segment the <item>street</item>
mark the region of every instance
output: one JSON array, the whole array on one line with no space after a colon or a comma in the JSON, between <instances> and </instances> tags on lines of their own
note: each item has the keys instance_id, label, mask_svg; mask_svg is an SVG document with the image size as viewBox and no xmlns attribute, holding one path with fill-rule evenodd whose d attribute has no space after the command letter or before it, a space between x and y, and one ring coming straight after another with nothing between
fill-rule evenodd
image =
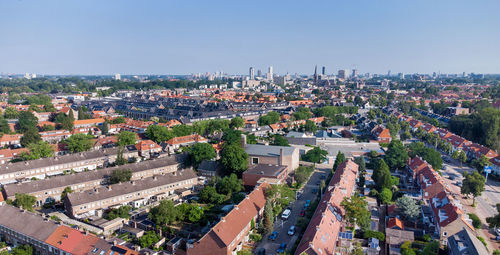
<instances>
[{"instance_id":1,"label":"street","mask_svg":"<svg viewBox=\"0 0 500 255\"><path fill-rule=\"evenodd\" d=\"M256 247L255 252L257 252L261 248L265 248L267 254L276 254L276 251L283 242L287 243L286 248L288 252L293 246L297 239L300 232L304 230L298 228L293 236L289 236L287 232L291 226L296 225L297 221L300 217L299 214L302 209L303 211L304 205L306 200L311 200L311 202L315 199L318 194L313 194L313 189L319 189L319 185L317 184L321 179L321 175L326 175L326 177L331 169L331 166L325 165L316 165L316 168L308 181L304 186L302 190L303 192L301 198L290 204L291 214L287 220L282 220L280 214L275 221L274 230L278 232L277 240L273 241L268 239L269 234L263 237L261 243Z\"/></svg>"}]
</instances>

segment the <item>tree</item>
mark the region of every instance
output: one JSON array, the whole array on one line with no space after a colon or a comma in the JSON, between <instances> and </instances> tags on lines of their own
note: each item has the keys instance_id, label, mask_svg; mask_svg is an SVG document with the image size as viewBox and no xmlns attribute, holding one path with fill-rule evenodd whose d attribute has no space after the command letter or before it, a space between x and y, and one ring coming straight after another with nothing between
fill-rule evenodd
<instances>
[{"instance_id":1,"label":"tree","mask_svg":"<svg viewBox=\"0 0 500 255\"><path fill-rule=\"evenodd\" d=\"M274 139L272 145L279 146L284 146L288 147L290 146L288 140L282 136L280 135L274 135Z\"/></svg>"},{"instance_id":2,"label":"tree","mask_svg":"<svg viewBox=\"0 0 500 255\"><path fill-rule=\"evenodd\" d=\"M384 189L384 188L389 189L392 187L392 183L391 174L389 170L389 168L383 159L382 159L378 161L377 166L374 170L372 178L376 184L377 189L380 191Z\"/></svg>"},{"instance_id":3,"label":"tree","mask_svg":"<svg viewBox=\"0 0 500 255\"><path fill-rule=\"evenodd\" d=\"M264 208L264 212L263 227L264 233L271 233L273 230L274 219L274 215L272 207L273 207L270 200L267 200Z\"/></svg>"},{"instance_id":4,"label":"tree","mask_svg":"<svg viewBox=\"0 0 500 255\"><path fill-rule=\"evenodd\" d=\"M30 129L36 129L37 123L38 125L38 121L37 117L33 115L34 114L28 111L21 111L19 115L18 120L17 127L18 125L18 130L24 133L26 131Z\"/></svg>"},{"instance_id":5,"label":"tree","mask_svg":"<svg viewBox=\"0 0 500 255\"><path fill-rule=\"evenodd\" d=\"M276 112L272 111L267 114L260 117L258 121L259 125L259 126L263 126L272 124L276 123L280 121L280 114Z\"/></svg>"},{"instance_id":6,"label":"tree","mask_svg":"<svg viewBox=\"0 0 500 255\"><path fill-rule=\"evenodd\" d=\"M400 208L402 213L405 218L411 220L415 220L420 214L420 208L417 204L415 200L407 196L399 197L396 201L396 205Z\"/></svg>"},{"instance_id":7,"label":"tree","mask_svg":"<svg viewBox=\"0 0 500 255\"><path fill-rule=\"evenodd\" d=\"M212 186L206 186L200 191L199 195L200 201L206 203L217 204L221 204L226 200L226 196L221 194L217 193L216 188Z\"/></svg>"},{"instance_id":8,"label":"tree","mask_svg":"<svg viewBox=\"0 0 500 255\"><path fill-rule=\"evenodd\" d=\"M16 193L15 195L15 199L14 204L15 206L29 211L33 211L33 207L35 204L37 199L36 198L36 197L26 194L20 193Z\"/></svg>"},{"instance_id":9,"label":"tree","mask_svg":"<svg viewBox=\"0 0 500 255\"><path fill-rule=\"evenodd\" d=\"M0 115L0 133L2 133L7 134L11 132L11 129L7 120L5 119Z\"/></svg>"},{"instance_id":10,"label":"tree","mask_svg":"<svg viewBox=\"0 0 500 255\"><path fill-rule=\"evenodd\" d=\"M486 220L486 221L489 225L489 228L500 228L500 204L496 204L496 206L497 214L491 217L487 217Z\"/></svg>"},{"instance_id":11,"label":"tree","mask_svg":"<svg viewBox=\"0 0 500 255\"><path fill-rule=\"evenodd\" d=\"M223 147L221 154L221 162L225 169L227 173L235 173L239 176L247 169L248 165L248 155L243 148L235 144L231 145L225 144Z\"/></svg>"},{"instance_id":12,"label":"tree","mask_svg":"<svg viewBox=\"0 0 500 255\"><path fill-rule=\"evenodd\" d=\"M74 124L74 119L70 119L72 118L61 112L55 116L53 121L58 124L58 127L72 132ZM72 112L71 110L70 112Z\"/></svg>"},{"instance_id":13,"label":"tree","mask_svg":"<svg viewBox=\"0 0 500 255\"><path fill-rule=\"evenodd\" d=\"M68 187L65 187L61 194L61 200L64 200L67 196L69 194L73 192L73 191L70 186L66 186Z\"/></svg>"},{"instance_id":14,"label":"tree","mask_svg":"<svg viewBox=\"0 0 500 255\"><path fill-rule=\"evenodd\" d=\"M463 162L464 164L467 160L467 157L464 151L460 150L459 156L458 159L461 163L461 167L463 166Z\"/></svg>"},{"instance_id":15,"label":"tree","mask_svg":"<svg viewBox=\"0 0 500 255\"><path fill-rule=\"evenodd\" d=\"M159 144L160 143L173 138L174 137L173 132L169 132L169 131L166 126L152 125L146 129L146 136L150 139Z\"/></svg>"},{"instance_id":16,"label":"tree","mask_svg":"<svg viewBox=\"0 0 500 255\"><path fill-rule=\"evenodd\" d=\"M315 133L317 130L317 128L316 124L312 121L311 120L307 120L304 126L304 130L307 132Z\"/></svg>"},{"instance_id":17,"label":"tree","mask_svg":"<svg viewBox=\"0 0 500 255\"><path fill-rule=\"evenodd\" d=\"M191 159L195 166L197 166L204 160L210 160L216 157L217 155L215 150L211 144L205 143L197 143L192 146L189 150L189 154Z\"/></svg>"},{"instance_id":18,"label":"tree","mask_svg":"<svg viewBox=\"0 0 500 255\"><path fill-rule=\"evenodd\" d=\"M332 172L335 172L340 165L346 161L345 155L339 150L336 156L336 157L333 167Z\"/></svg>"},{"instance_id":19,"label":"tree","mask_svg":"<svg viewBox=\"0 0 500 255\"><path fill-rule=\"evenodd\" d=\"M68 147L68 150L72 153L81 152L89 150L92 148L92 142L89 136L85 134L75 134L66 139L66 143Z\"/></svg>"},{"instance_id":20,"label":"tree","mask_svg":"<svg viewBox=\"0 0 500 255\"><path fill-rule=\"evenodd\" d=\"M229 129L225 129L222 138L222 140L228 144L240 144L242 133L240 130Z\"/></svg>"},{"instance_id":21,"label":"tree","mask_svg":"<svg viewBox=\"0 0 500 255\"><path fill-rule=\"evenodd\" d=\"M116 209L112 209L106 216L105 218L108 220L112 220L116 218L128 219L130 218L130 214L129 213L132 209L132 207L127 205L123 205L125 206L120 206L120 207Z\"/></svg>"},{"instance_id":22,"label":"tree","mask_svg":"<svg viewBox=\"0 0 500 255\"><path fill-rule=\"evenodd\" d=\"M128 131L123 131L118 134L118 145L123 146L136 144L136 134L132 132Z\"/></svg>"},{"instance_id":23,"label":"tree","mask_svg":"<svg viewBox=\"0 0 500 255\"><path fill-rule=\"evenodd\" d=\"M121 117L118 117L114 119L113 119L109 122L112 124L121 124L126 122L125 118L120 116Z\"/></svg>"},{"instance_id":24,"label":"tree","mask_svg":"<svg viewBox=\"0 0 500 255\"><path fill-rule=\"evenodd\" d=\"M158 206L151 208L148 217L156 224L161 226L170 224L176 221L178 217L178 212L175 207L173 201L169 200L162 200Z\"/></svg>"},{"instance_id":25,"label":"tree","mask_svg":"<svg viewBox=\"0 0 500 255\"><path fill-rule=\"evenodd\" d=\"M314 147L314 148L308 151L302 156L302 160L314 163L319 163L323 162L328 154L328 152L319 148L320 147Z\"/></svg>"},{"instance_id":26,"label":"tree","mask_svg":"<svg viewBox=\"0 0 500 255\"><path fill-rule=\"evenodd\" d=\"M386 159L387 163L391 170L395 170L402 167L406 166L406 163L409 157L407 151L405 147L400 140L392 140L389 145L385 156L385 161Z\"/></svg>"},{"instance_id":27,"label":"tree","mask_svg":"<svg viewBox=\"0 0 500 255\"><path fill-rule=\"evenodd\" d=\"M403 141L407 140L412 138L412 137L411 133L407 130L404 131L404 132L400 134L400 139Z\"/></svg>"},{"instance_id":28,"label":"tree","mask_svg":"<svg viewBox=\"0 0 500 255\"><path fill-rule=\"evenodd\" d=\"M108 135L109 131L109 124L107 120L105 121L104 122L100 128L102 133L102 134L107 135Z\"/></svg>"},{"instance_id":29,"label":"tree","mask_svg":"<svg viewBox=\"0 0 500 255\"><path fill-rule=\"evenodd\" d=\"M4 117L7 119L17 119L19 116L19 112L15 109L17 108L11 107L7 107L4 112Z\"/></svg>"},{"instance_id":30,"label":"tree","mask_svg":"<svg viewBox=\"0 0 500 255\"><path fill-rule=\"evenodd\" d=\"M482 173L484 170L484 168L490 165L491 165L491 163L488 158L484 155L482 155L479 159L475 159L472 161L472 165L476 168L478 172Z\"/></svg>"},{"instance_id":31,"label":"tree","mask_svg":"<svg viewBox=\"0 0 500 255\"><path fill-rule=\"evenodd\" d=\"M473 196L473 206L475 203L475 198L481 195L481 194L484 190L485 182L485 178L476 171L471 174L467 172L464 173L464 177L463 183L461 189L461 193L468 196L471 195Z\"/></svg>"},{"instance_id":32,"label":"tree","mask_svg":"<svg viewBox=\"0 0 500 255\"><path fill-rule=\"evenodd\" d=\"M51 125L44 124L41 128L42 131L51 131L55 130L55 126Z\"/></svg>"},{"instance_id":33,"label":"tree","mask_svg":"<svg viewBox=\"0 0 500 255\"><path fill-rule=\"evenodd\" d=\"M244 189L243 188L243 184L241 179L238 179L237 175L233 173L229 176L226 176L219 181L216 186L217 192L221 194L231 195L234 192L239 192Z\"/></svg>"},{"instance_id":34,"label":"tree","mask_svg":"<svg viewBox=\"0 0 500 255\"><path fill-rule=\"evenodd\" d=\"M413 143L409 145L410 157L414 157L418 155L419 156L425 160L430 164L431 164L434 169L441 169L442 167L443 161L441 157L441 154L437 151L435 149L426 147L424 143L422 142L416 142L418 143Z\"/></svg>"},{"instance_id":35,"label":"tree","mask_svg":"<svg viewBox=\"0 0 500 255\"><path fill-rule=\"evenodd\" d=\"M366 178L365 176L367 172L366 171L366 163L364 159L364 157L358 157L355 159L355 163L358 164L358 173L359 171L358 185L360 188L364 188L366 180Z\"/></svg>"},{"instance_id":36,"label":"tree","mask_svg":"<svg viewBox=\"0 0 500 255\"><path fill-rule=\"evenodd\" d=\"M244 127L245 123L245 121L240 117L236 117L232 119L231 118L230 128L234 129L238 129Z\"/></svg>"},{"instance_id":37,"label":"tree","mask_svg":"<svg viewBox=\"0 0 500 255\"><path fill-rule=\"evenodd\" d=\"M381 204L386 204L390 203L392 199L392 195L393 195L391 190L387 188L382 188L381 192L379 193L379 197Z\"/></svg>"},{"instance_id":38,"label":"tree","mask_svg":"<svg viewBox=\"0 0 500 255\"><path fill-rule=\"evenodd\" d=\"M54 151L53 147L47 142L39 141L35 143L30 143L28 146L30 153L34 159L43 158L53 157L54 155Z\"/></svg>"},{"instance_id":39,"label":"tree","mask_svg":"<svg viewBox=\"0 0 500 255\"><path fill-rule=\"evenodd\" d=\"M13 249L11 253L13 255L30 255L35 254L32 246L26 244L24 245L19 245L14 248Z\"/></svg>"},{"instance_id":40,"label":"tree","mask_svg":"<svg viewBox=\"0 0 500 255\"><path fill-rule=\"evenodd\" d=\"M20 140L21 146L22 144L25 148L26 147L31 144L40 142L41 141L41 137L37 129L35 128L30 128L32 129L27 129L23 134L23 135Z\"/></svg>"},{"instance_id":41,"label":"tree","mask_svg":"<svg viewBox=\"0 0 500 255\"><path fill-rule=\"evenodd\" d=\"M311 166L309 167L303 166L299 166L295 172L294 178L297 183L299 186L303 184L304 183L306 183L309 178L309 177L314 170L315 169Z\"/></svg>"},{"instance_id":42,"label":"tree","mask_svg":"<svg viewBox=\"0 0 500 255\"><path fill-rule=\"evenodd\" d=\"M303 107L298 110L298 111L293 113L293 117L297 120L303 120L311 118L312 114L309 109L310 108Z\"/></svg>"},{"instance_id":43,"label":"tree","mask_svg":"<svg viewBox=\"0 0 500 255\"><path fill-rule=\"evenodd\" d=\"M132 174L131 170L127 169L116 169L111 173L110 178L109 180L110 184L114 184L123 182L127 182L131 180Z\"/></svg>"},{"instance_id":44,"label":"tree","mask_svg":"<svg viewBox=\"0 0 500 255\"><path fill-rule=\"evenodd\" d=\"M140 247L147 248L158 242L160 239L160 237L153 231L147 231L145 234L138 239L138 244L139 242Z\"/></svg>"},{"instance_id":45,"label":"tree","mask_svg":"<svg viewBox=\"0 0 500 255\"><path fill-rule=\"evenodd\" d=\"M362 197L357 193L350 197L345 197L341 203L345 211L346 220L354 227L359 225L363 229L367 229L370 223L370 219L371 215L370 211L368 211L367 207L367 203L364 199L364 197Z\"/></svg>"}]
</instances>

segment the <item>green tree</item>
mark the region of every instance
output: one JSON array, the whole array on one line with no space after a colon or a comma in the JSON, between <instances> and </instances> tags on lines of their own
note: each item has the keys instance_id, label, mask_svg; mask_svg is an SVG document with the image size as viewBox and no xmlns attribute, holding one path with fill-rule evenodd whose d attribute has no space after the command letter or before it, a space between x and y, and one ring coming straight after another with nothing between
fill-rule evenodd
<instances>
[{"instance_id":1,"label":"green tree","mask_svg":"<svg viewBox=\"0 0 500 255\"><path fill-rule=\"evenodd\" d=\"M91 139L88 135L84 134L75 134L66 139L66 143L68 147L68 150L72 153L81 152L89 150L92 148L92 143Z\"/></svg>"},{"instance_id":2,"label":"green tree","mask_svg":"<svg viewBox=\"0 0 500 255\"><path fill-rule=\"evenodd\" d=\"M150 139L159 144L160 143L173 138L174 137L173 132L169 131L166 126L152 125L146 129L146 136Z\"/></svg>"},{"instance_id":3,"label":"green tree","mask_svg":"<svg viewBox=\"0 0 500 255\"><path fill-rule=\"evenodd\" d=\"M7 119L17 119L19 116L19 112L15 109L17 108L11 107L7 107L4 112L4 117Z\"/></svg>"},{"instance_id":4,"label":"green tree","mask_svg":"<svg viewBox=\"0 0 500 255\"><path fill-rule=\"evenodd\" d=\"M132 145L136 143L136 134L132 132L128 131L123 131L118 134L118 145L123 146Z\"/></svg>"},{"instance_id":5,"label":"green tree","mask_svg":"<svg viewBox=\"0 0 500 255\"><path fill-rule=\"evenodd\" d=\"M487 217L486 220L486 221L489 225L489 228L500 228L500 204L496 204L496 206L497 214L491 217Z\"/></svg>"},{"instance_id":6,"label":"green tree","mask_svg":"<svg viewBox=\"0 0 500 255\"><path fill-rule=\"evenodd\" d=\"M139 238L138 237L138 242L140 246L140 247L147 248L151 247L153 244L157 243L160 239L160 237L153 231L147 231L144 235Z\"/></svg>"},{"instance_id":7,"label":"green tree","mask_svg":"<svg viewBox=\"0 0 500 255\"><path fill-rule=\"evenodd\" d=\"M315 133L317 130L317 128L316 124L312 121L311 120L307 120L304 126L304 130L307 132Z\"/></svg>"},{"instance_id":8,"label":"green tree","mask_svg":"<svg viewBox=\"0 0 500 255\"><path fill-rule=\"evenodd\" d=\"M379 199L381 204L388 204L390 203L392 199L392 195L393 195L391 190L387 188L382 188L381 192L379 194Z\"/></svg>"},{"instance_id":9,"label":"green tree","mask_svg":"<svg viewBox=\"0 0 500 255\"><path fill-rule=\"evenodd\" d=\"M128 219L130 218L130 214L129 213L132 209L132 207L127 205L123 206L118 207L120 208L114 209L113 209L107 214L105 218L108 220L112 220L116 218Z\"/></svg>"},{"instance_id":10,"label":"green tree","mask_svg":"<svg viewBox=\"0 0 500 255\"><path fill-rule=\"evenodd\" d=\"M33 115L34 114L28 111L21 111L19 115L18 120L17 127L18 125L18 130L24 133L26 131L30 129L36 129L37 123L38 125L38 121L37 117Z\"/></svg>"},{"instance_id":11,"label":"green tree","mask_svg":"<svg viewBox=\"0 0 500 255\"><path fill-rule=\"evenodd\" d=\"M114 119L113 119L109 122L112 124L121 124L126 122L125 118L120 116L121 117L118 117Z\"/></svg>"},{"instance_id":12,"label":"green tree","mask_svg":"<svg viewBox=\"0 0 500 255\"><path fill-rule=\"evenodd\" d=\"M13 255L30 255L35 254L34 251L33 247L27 244L23 244L25 245L19 245L14 248L13 249L11 253Z\"/></svg>"},{"instance_id":13,"label":"green tree","mask_svg":"<svg viewBox=\"0 0 500 255\"><path fill-rule=\"evenodd\" d=\"M79 106L78 113L78 119L81 120L90 119L91 117L89 113L88 114L88 110L85 106L81 106L80 108Z\"/></svg>"},{"instance_id":14,"label":"green tree","mask_svg":"<svg viewBox=\"0 0 500 255\"><path fill-rule=\"evenodd\" d=\"M407 151L405 147L400 140L392 140L389 145L386 153L385 158L386 162L391 170L395 170L399 168L405 167L406 163L407 162L409 157Z\"/></svg>"},{"instance_id":15,"label":"green tree","mask_svg":"<svg viewBox=\"0 0 500 255\"><path fill-rule=\"evenodd\" d=\"M47 142L39 141L35 143L30 143L28 146L30 153L35 159L53 157L54 155L54 151L53 147Z\"/></svg>"},{"instance_id":16,"label":"green tree","mask_svg":"<svg viewBox=\"0 0 500 255\"><path fill-rule=\"evenodd\" d=\"M482 155L479 159L475 159L472 161L472 165L476 168L478 172L482 173L484 170L484 168L491 165L491 163L488 158L484 155Z\"/></svg>"},{"instance_id":17,"label":"green tree","mask_svg":"<svg viewBox=\"0 0 500 255\"><path fill-rule=\"evenodd\" d=\"M260 117L258 121L259 125L262 126L268 125L276 123L280 121L280 114L276 112L269 112L269 113Z\"/></svg>"},{"instance_id":18,"label":"green tree","mask_svg":"<svg viewBox=\"0 0 500 255\"><path fill-rule=\"evenodd\" d=\"M61 194L61 200L64 200L67 196L69 194L73 192L73 191L70 186L66 186L68 187L65 187Z\"/></svg>"},{"instance_id":19,"label":"green tree","mask_svg":"<svg viewBox=\"0 0 500 255\"><path fill-rule=\"evenodd\" d=\"M484 190L485 182L485 178L476 171L471 174L467 172L464 173L464 177L463 183L461 189L461 193L468 196L471 195L473 196L473 206L475 203L475 198L481 195L481 194Z\"/></svg>"},{"instance_id":20,"label":"green tree","mask_svg":"<svg viewBox=\"0 0 500 255\"><path fill-rule=\"evenodd\" d=\"M228 195L234 192L239 192L244 189L243 188L243 184L241 179L238 179L237 175L233 173L229 176L226 176L219 181L216 186L217 192L221 194L224 194Z\"/></svg>"},{"instance_id":21,"label":"green tree","mask_svg":"<svg viewBox=\"0 0 500 255\"><path fill-rule=\"evenodd\" d=\"M314 163L319 163L323 162L326 158L328 154L328 152L319 148L320 147L314 147L314 148L308 151L302 156L302 160Z\"/></svg>"},{"instance_id":22,"label":"green tree","mask_svg":"<svg viewBox=\"0 0 500 255\"><path fill-rule=\"evenodd\" d=\"M131 180L132 174L131 170L127 169L115 169L111 174L109 178L110 178L109 180L110 184L114 184L123 182L127 182Z\"/></svg>"},{"instance_id":23,"label":"green tree","mask_svg":"<svg viewBox=\"0 0 500 255\"><path fill-rule=\"evenodd\" d=\"M191 159L195 166L197 166L204 160L209 160L214 159L217 155L215 150L211 144L205 143L197 143L192 146L189 150L189 154Z\"/></svg>"},{"instance_id":24,"label":"green tree","mask_svg":"<svg viewBox=\"0 0 500 255\"><path fill-rule=\"evenodd\" d=\"M464 151L460 150L459 156L458 159L461 163L461 167L463 166L463 162L464 164L467 160L467 157Z\"/></svg>"},{"instance_id":25,"label":"green tree","mask_svg":"<svg viewBox=\"0 0 500 255\"><path fill-rule=\"evenodd\" d=\"M341 203L345 211L345 216L347 221L354 227L359 225L363 229L368 229L370 222L370 217L371 215L367 208L367 203L363 197L362 197L357 193L350 197L345 197Z\"/></svg>"},{"instance_id":26,"label":"green tree","mask_svg":"<svg viewBox=\"0 0 500 255\"><path fill-rule=\"evenodd\" d=\"M154 223L161 226L165 225L168 225L176 221L178 217L178 212L175 207L173 201L169 200L162 200L158 206L151 208L151 209L148 216Z\"/></svg>"},{"instance_id":27,"label":"green tree","mask_svg":"<svg viewBox=\"0 0 500 255\"><path fill-rule=\"evenodd\" d=\"M413 220L417 219L417 218L420 214L420 206L418 206L415 200L407 196L402 196L404 197L401 197L396 200L396 204L401 211L403 215L406 219Z\"/></svg>"},{"instance_id":28,"label":"green tree","mask_svg":"<svg viewBox=\"0 0 500 255\"><path fill-rule=\"evenodd\" d=\"M272 145L279 146L284 146L288 147L290 146L288 140L282 136L280 135L274 135L274 139Z\"/></svg>"},{"instance_id":29,"label":"green tree","mask_svg":"<svg viewBox=\"0 0 500 255\"><path fill-rule=\"evenodd\" d=\"M231 120L230 127L233 129L238 129L244 127L245 123L243 119L240 117L236 117Z\"/></svg>"},{"instance_id":30,"label":"green tree","mask_svg":"<svg viewBox=\"0 0 500 255\"><path fill-rule=\"evenodd\" d=\"M226 200L226 196L221 194L217 193L216 188L212 186L206 186L200 191L199 195L200 201L205 203L218 204L222 204Z\"/></svg>"},{"instance_id":31,"label":"green tree","mask_svg":"<svg viewBox=\"0 0 500 255\"><path fill-rule=\"evenodd\" d=\"M273 231L274 223L274 215L271 202L268 200L265 205L264 209L264 213L263 226L264 233L270 233Z\"/></svg>"},{"instance_id":32,"label":"green tree","mask_svg":"<svg viewBox=\"0 0 500 255\"><path fill-rule=\"evenodd\" d=\"M384 188L389 189L392 187L392 183L391 174L389 170L389 168L383 159L382 159L378 161L377 166L374 170L372 178L376 184L377 189L380 191L384 189Z\"/></svg>"},{"instance_id":33,"label":"green tree","mask_svg":"<svg viewBox=\"0 0 500 255\"><path fill-rule=\"evenodd\" d=\"M15 206L29 211L33 211L33 206L35 205L36 201L36 197L26 194L20 193L16 193L15 195L15 199L14 204Z\"/></svg>"},{"instance_id":34,"label":"green tree","mask_svg":"<svg viewBox=\"0 0 500 255\"><path fill-rule=\"evenodd\" d=\"M221 162L225 169L227 173L235 173L239 176L247 169L248 165L248 155L243 148L235 144L231 145L224 145L221 154Z\"/></svg>"},{"instance_id":35,"label":"green tree","mask_svg":"<svg viewBox=\"0 0 500 255\"><path fill-rule=\"evenodd\" d=\"M109 131L109 124L107 120L105 121L104 122L100 128L103 135L108 135Z\"/></svg>"},{"instance_id":36,"label":"green tree","mask_svg":"<svg viewBox=\"0 0 500 255\"><path fill-rule=\"evenodd\" d=\"M58 124L58 128L64 129L65 130L72 131L74 126L74 119L61 112L62 113L57 114L54 119L54 122ZM72 112L71 110L70 112Z\"/></svg>"},{"instance_id":37,"label":"green tree","mask_svg":"<svg viewBox=\"0 0 500 255\"><path fill-rule=\"evenodd\" d=\"M312 114L309 109L310 108L303 107L298 110L298 111L293 113L293 117L297 120L303 120L311 118Z\"/></svg>"},{"instance_id":38,"label":"green tree","mask_svg":"<svg viewBox=\"0 0 500 255\"><path fill-rule=\"evenodd\" d=\"M23 135L20 140L21 146L22 144L25 148L26 147L31 144L40 142L41 141L41 137L37 129L36 128L32 128L24 131Z\"/></svg>"},{"instance_id":39,"label":"green tree","mask_svg":"<svg viewBox=\"0 0 500 255\"><path fill-rule=\"evenodd\" d=\"M367 172L366 169L366 163L364 159L364 157L358 157L355 159L355 163L358 164L358 170L359 174L358 181L358 185L360 188L364 188L366 181L366 177L365 177Z\"/></svg>"},{"instance_id":40,"label":"green tree","mask_svg":"<svg viewBox=\"0 0 500 255\"><path fill-rule=\"evenodd\" d=\"M230 144L239 144L241 143L241 139L242 133L240 130L229 129L225 129L223 134L222 139L225 143Z\"/></svg>"},{"instance_id":41,"label":"green tree","mask_svg":"<svg viewBox=\"0 0 500 255\"><path fill-rule=\"evenodd\" d=\"M335 172L340 165L346 161L345 155L339 150L336 156L336 157L333 167L332 171Z\"/></svg>"},{"instance_id":42,"label":"green tree","mask_svg":"<svg viewBox=\"0 0 500 255\"><path fill-rule=\"evenodd\" d=\"M41 128L42 131L51 131L55 130L55 127L52 125L50 125L44 124Z\"/></svg>"}]
</instances>

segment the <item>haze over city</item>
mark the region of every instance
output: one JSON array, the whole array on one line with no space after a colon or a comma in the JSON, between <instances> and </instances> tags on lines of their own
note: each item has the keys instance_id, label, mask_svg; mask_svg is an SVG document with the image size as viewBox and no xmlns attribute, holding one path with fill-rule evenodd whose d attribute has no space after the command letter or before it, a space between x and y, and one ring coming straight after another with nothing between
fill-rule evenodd
<instances>
[{"instance_id":1,"label":"haze over city","mask_svg":"<svg viewBox=\"0 0 500 255\"><path fill-rule=\"evenodd\" d=\"M311 74L315 65L326 66L329 74L339 69L357 69L361 72L384 73L391 69L393 73L460 73L464 72L487 73L498 73L500 69L500 34L496 30L500 25L500 1L437 1L426 0L413 2L401 1L145 1L0 1L0 29L2 36L0 43L0 73L76 74L185 74L221 71L230 74L245 74L250 65L263 70L272 65L277 74Z\"/></svg>"}]
</instances>

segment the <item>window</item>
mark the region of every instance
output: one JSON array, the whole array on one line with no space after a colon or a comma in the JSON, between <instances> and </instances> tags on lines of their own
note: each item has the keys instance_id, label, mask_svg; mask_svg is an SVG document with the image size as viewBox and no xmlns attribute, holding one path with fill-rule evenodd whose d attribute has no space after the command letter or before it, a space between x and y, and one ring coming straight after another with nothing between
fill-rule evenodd
<instances>
[{"instance_id":1,"label":"window","mask_svg":"<svg viewBox=\"0 0 500 255\"><path fill-rule=\"evenodd\" d=\"M252 158L252 164L259 164L259 158Z\"/></svg>"}]
</instances>

